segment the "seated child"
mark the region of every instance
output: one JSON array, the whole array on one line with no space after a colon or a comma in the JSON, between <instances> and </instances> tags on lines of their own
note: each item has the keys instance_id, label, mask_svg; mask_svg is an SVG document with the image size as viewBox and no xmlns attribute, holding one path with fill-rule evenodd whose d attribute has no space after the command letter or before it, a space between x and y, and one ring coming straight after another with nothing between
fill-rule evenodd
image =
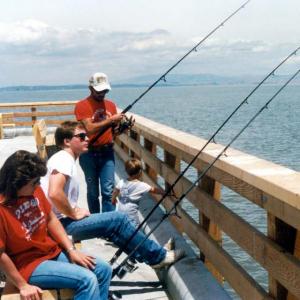
<instances>
[{"instance_id":1,"label":"seated child","mask_svg":"<svg viewBox=\"0 0 300 300\"><path fill-rule=\"evenodd\" d=\"M116 186L113 193L112 199L112 203L115 205L117 202L117 196L118 198L118 210L123 212L127 214L130 220L136 227L139 225L138 214L138 210L139 202L144 193L152 193L164 195L164 191L155 187L153 187L146 183L139 180L142 174L142 165L140 160L136 159L129 159L125 164L125 169L129 177L125 180L120 180Z\"/></svg>"}]
</instances>

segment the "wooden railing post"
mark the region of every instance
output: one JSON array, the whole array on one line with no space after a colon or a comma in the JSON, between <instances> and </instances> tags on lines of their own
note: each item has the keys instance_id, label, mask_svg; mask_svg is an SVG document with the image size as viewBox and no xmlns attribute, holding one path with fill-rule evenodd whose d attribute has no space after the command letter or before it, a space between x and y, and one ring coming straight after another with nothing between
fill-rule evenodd
<instances>
[{"instance_id":1,"label":"wooden railing post","mask_svg":"<svg viewBox=\"0 0 300 300\"><path fill-rule=\"evenodd\" d=\"M202 179L200 184L198 188L204 191L208 194L212 196L216 201L221 201L221 184L216 181L208 176L204 176ZM220 228L215 224L211 222L209 218L204 215L203 213L199 212L199 216L200 224L207 233L220 245L222 244L222 234ZM211 262L210 263L202 252L200 255L200 259L204 262L206 266L214 276L219 282L223 282L223 277L216 269ZM199 175L201 172L199 170Z\"/></svg>"},{"instance_id":2,"label":"wooden railing post","mask_svg":"<svg viewBox=\"0 0 300 300\"><path fill-rule=\"evenodd\" d=\"M2 124L3 124L2 114L0 112L0 139L3 139L4 135L3 128Z\"/></svg>"},{"instance_id":3,"label":"wooden railing post","mask_svg":"<svg viewBox=\"0 0 300 300\"><path fill-rule=\"evenodd\" d=\"M138 133L132 130L130 130L129 134L131 138L139 143L140 143L140 137ZM140 159L140 158L134 151L130 150L129 152L129 156L135 158Z\"/></svg>"},{"instance_id":4,"label":"wooden railing post","mask_svg":"<svg viewBox=\"0 0 300 300\"><path fill-rule=\"evenodd\" d=\"M298 259L300 255L299 242L299 238L297 238L297 233L295 229L281 220L268 213L268 237L270 238L289 253L293 253ZM299 299L293 295L289 292L288 292L286 288L273 278L274 277L269 276L269 291L270 295L276 299L281 300L294 300Z\"/></svg>"},{"instance_id":5,"label":"wooden railing post","mask_svg":"<svg viewBox=\"0 0 300 300\"><path fill-rule=\"evenodd\" d=\"M296 258L299 259L300 259L300 232L299 229L296 233L296 235L295 240L293 253ZM288 293L287 300L295 300L299 299L289 292Z\"/></svg>"},{"instance_id":6,"label":"wooden railing post","mask_svg":"<svg viewBox=\"0 0 300 300\"><path fill-rule=\"evenodd\" d=\"M173 169L179 174L180 172L180 159L176 156L172 154L165 150L164 151L164 160L167 165ZM170 219L171 222L176 226L177 230L181 232L181 234L184 230L183 226L180 221L176 216L171 216ZM165 182L165 187L167 190L170 186L170 185L166 180Z\"/></svg>"},{"instance_id":7,"label":"wooden railing post","mask_svg":"<svg viewBox=\"0 0 300 300\"><path fill-rule=\"evenodd\" d=\"M149 140L145 138L144 141L144 147L155 156L156 156L157 148L155 144ZM150 178L155 182L157 182L157 172L152 168L148 165L146 164L145 168L146 167L145 171Z\"/></svg>"},{"instance_id":8,"label":"wooden railing post","mask_svg":"<svg viewBox=\"0 0 300 300\"><path fill-rule=\"evenodd\" d=\"M36 116L32 116L31 120L32 118L32 124L33 122L32 126L33 126L37 119ZM31 107L31 112L34 114L36 111L36 107Z\"/></svg>"}]
</instances>

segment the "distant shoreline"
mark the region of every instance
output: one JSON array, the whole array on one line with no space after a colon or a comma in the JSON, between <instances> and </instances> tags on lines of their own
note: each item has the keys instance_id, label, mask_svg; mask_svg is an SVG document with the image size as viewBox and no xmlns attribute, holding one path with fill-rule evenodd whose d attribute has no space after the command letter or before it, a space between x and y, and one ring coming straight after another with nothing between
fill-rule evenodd
<instances>
[{"instance_id":1,"label":"distant shoreline","mask_svg":"<svg viewBox=\"0 0 300 300\"><path fill-rule=\"evenodd\" d=\"M36 85L38 86L16 86L4 87L0 88L0 92L35 91L59 90L75 90L88 89L87 85L72 85L48 86L40 85L42 86ZM205 86L242 86L257 85L257 82L251 82L247 83L214 83L192 84L158 84L157 87L182 87ZM151 85L143 84L112 84L112 88L146 88ZM272 82L264 85L268 86L276 85L275 86L282 84L281 82ZM300 82L290 83L290 86L299 86Z\"/></svg>"},{"instance_id":2,"label":"distant shoreline","mask_svg":"<svg viewBox=\"0 0 300 300\"><path fill-rule=\"evenodd\" d=\"M175 87L208 86L231 86L256 85L261 81L264 76L255 75L242 76L238 77L221 76L213 74L170 74L166 77L166 81L161 81L157 83L157 87ZM11 91L29 91L64 90L71 90L88 89L87 84L73 83L74 84L48 85L44 84L36 85L26 85L4 86L0 87L0 91L10 92ZM155 74L140 76L117 82L112 82L111 84L113 88L147 88L161 76ZM264 85L278 85L285 83L291 75L283 75L277 74L276 76L270 77L268 81ZM300 78L295 78L291 84L296 85L300 85Z\"/></svg>"},{"instance_id":3,"label":"distant shoreline","mask_svg":"<svg viewBox=\"0 0 300 300\"><path fill-rule=\"evenodd\" d=\"M171 74L167 76L166 81L160 81L157 85L157 87L161 87L208 86L234 86L257 85L261 81L264 76L255 75L255 76L248 75L233 77L221 76L213 74ZM0 91L32 91L55 90L69 90L88 89L87 84L66 84L58 85L52 84L54 85L26 85L4 86L0 87ZM152 75L141 76L117 82L112 82L111 84L113 88L146 88L148 87L159 78L159 75L152 74ZM285 83L291 75L279 75L272 77L263 85L276 85ZM296 85L300 85L300 78L295 78L291 84Z\"/></svg>"}]
</instances>

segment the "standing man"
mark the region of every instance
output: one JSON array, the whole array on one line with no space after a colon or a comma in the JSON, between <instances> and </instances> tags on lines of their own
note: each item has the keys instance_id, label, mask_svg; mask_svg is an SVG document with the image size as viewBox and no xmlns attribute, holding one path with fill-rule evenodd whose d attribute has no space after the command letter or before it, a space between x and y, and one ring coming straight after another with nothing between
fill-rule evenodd
<instances>
[{"instance_id":1,"label":"standing man","mask_svg":"<svg viewBox=\"0 0 300 300\"><path fill-rule=\"evenodd\" d=\"M103 133L93 144L89 144L89 151L81 155L79 161L84 173L87 186L87 200L90 213L100 213L99 190L99 184L101 187L102 205L102 212L114 211L115 207L111 202L114 185L114 174L115 166L113 146L113 134L111 127ZM83 122L89 138L91 140L96 136L99 131L107 126L116 126L124 116L118 113L114 102L105 98L106 94L111 90L107 77L104 73L95 73L90 77L89 82L90 96L78 102L75 107L75 113L77 120Z\"/></svg>"}]
</instances>

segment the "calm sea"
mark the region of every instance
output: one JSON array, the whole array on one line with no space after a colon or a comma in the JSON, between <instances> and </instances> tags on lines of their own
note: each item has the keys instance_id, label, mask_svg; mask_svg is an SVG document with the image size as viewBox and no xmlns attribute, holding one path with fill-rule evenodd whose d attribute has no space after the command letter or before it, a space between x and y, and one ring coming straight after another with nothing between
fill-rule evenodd
<instances>
[{"instance_id":1,"label":"calm sea","mask_svg":"<svg viewBox=\"0 0 300 300\"><path fill-rule=\"evenodd\" d=\"M183 87L161 87L155 88L135 105L131 111L146 117L203 138L209 138L214 131L218 128L230 113L247 95L255 87L250 85L236 86L205 86ZM243 151L288 167L295 170L300 171L300 161L299 157L300 149L300 86L292 85L287 87L241 136L232 146ZM268 85L261 88L236 115L219 134L216 139L218 143L227 144L230 140L246 123L249 119L277 90L279 86ZM8 92L0 91L0 102L9 102L67 100L76 100L85 97L88 93L88 89L80 90L41 91L22 91ZM222 189L222 202L261 231L266 233L266 215L260 208L253 205L225 188ZM224 247L249 273L265 287L267 287L267 273L258 265L229 238L225 234L224 241ZM145 90L142 88L115 88L109 93L109 98L114 99L119 107L124 108L140 95ZM197 216L194 209L191 205L189 208L191 215ZM191 179L195 178L192 170L188 175ZM227 287L233 298L237 298L229 287Z\"/></svg>"}]
</instances>

